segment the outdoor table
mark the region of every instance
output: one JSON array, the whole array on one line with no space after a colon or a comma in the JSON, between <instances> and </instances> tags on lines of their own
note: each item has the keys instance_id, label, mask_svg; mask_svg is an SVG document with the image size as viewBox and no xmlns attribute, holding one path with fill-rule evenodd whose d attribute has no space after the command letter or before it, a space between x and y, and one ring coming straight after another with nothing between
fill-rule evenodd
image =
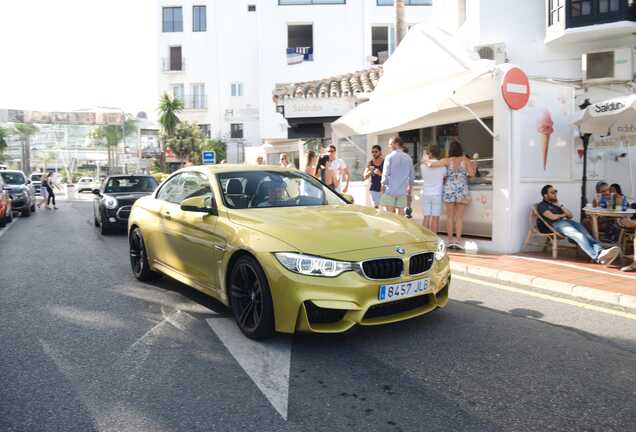
<instances>
[{"instance_id":1,"label":"outdoor table","mask_svg":"<svg viewBox=\"0 0 636 432\"><path fill-rule=\"evenodd\" d=\"M592 223L593 235L596 240L599 240L598 219L600 217L605 217L619 219L628 218L635 214L636 214L636 210L632 209L628 209L624 211L619 209L613 210L605 208L587 206L583 208L583 211L591 217Z\"/></svg>"}]
</instances>

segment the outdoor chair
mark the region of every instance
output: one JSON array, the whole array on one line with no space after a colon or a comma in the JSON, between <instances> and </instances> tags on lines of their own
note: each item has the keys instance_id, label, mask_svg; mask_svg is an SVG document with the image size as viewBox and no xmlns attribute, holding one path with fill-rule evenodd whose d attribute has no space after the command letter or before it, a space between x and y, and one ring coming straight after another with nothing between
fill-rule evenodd
<instances>
[{"instance_id":1,"label":"outdoor chair","mask_svg":"<svg viewBox=\"0 0 636 432\"><path fill-rule=\"evenodd\" d=\"M523 248L525 250L533 237L539 237L544 239L543 246L543 251L546 252L550 246L552 250L552 258L554 259L558 258L558 254L559 240L567 240L567 238L553 229L551 225L541 216L537 208L537 205L532 205L529 216L529 228L526 240L525 240ZM538 224L540 219L551 232L546 233L539 231ZM561 245L562 247L573 248L574 246L578 257L578 245Z\"/></svg>"}]
</instances>

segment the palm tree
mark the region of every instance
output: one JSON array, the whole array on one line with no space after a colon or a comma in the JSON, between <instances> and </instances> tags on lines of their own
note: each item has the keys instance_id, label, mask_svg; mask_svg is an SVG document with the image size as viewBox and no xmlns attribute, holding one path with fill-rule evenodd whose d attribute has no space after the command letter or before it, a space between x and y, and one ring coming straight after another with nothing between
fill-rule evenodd
<instances>
[{"instance_id":1,"label":"palm tree","mask_svg":"<svg viewBox=\"0 0 636 432\"><path fill-rule=\"evenodd\" d=\"M405 13L405 0L395 0L396 24L396 48L407 33L407 28L405 18L404 19Z\"/></svg>"},{"instance_id":2,"label":"palm tree","mask_svg":"<svg viewBox=\"0 0 636 432\"><path fill-rule=\"evenodd\" d=\"M160 142L160 161L161 171L165 173L165 155L166 141L173 137L174 137L177 125L180 121L177 114L183 110L184 105L182 100L175 98L171 98L168 94L164 93L161 98L158 110L160 113L159 122L161 126L162 130Z\"/></svg>"},{"instance_id":3,"label":"palm tree","mask_svg":"<svg viewBox=\"0 0 636 432\"><path fill-rule=\"evenodd\" d=\"M15 131L22 139L22 169L26 175L30 175L31 171L31 153L30 142L31 136L35 135L39 131L38 127L32 124L26 123L17 123L15 126Z\"/></svg>"},{"instance_id":4,"label":"palm tree","mask_svg":"<svg viewBox=\"0 0 636 432\"><path fill-rule=\"evenodd\" d=\"M187 122L180 122L175 129L174 136L167 138L166 143L174 152L177 157L182 161L186 163L190 162L190 163L194 162L194 157L200 154L202 146L204 145L205 141L204 135L200 129L196 124Z\"/></svg>"},{"instance_id":5,"label":"palm tree","mask_svg":"<svg viewBox=\"0 0 636 432\"><path fill-rule=\"evenodd\" d=\"M129 135L136 131L137 127L136 126L135 120L127 116L122 126L118 125L108 125L100 126L94 129L91 134L91 137L96 140L101 141L107 146L107 152L109 174L113 166L114 156L115 150L124 137Z\"/></svg>"},{"instance_id":6,"label":"palm tree","mask_svg":"<svg viewBox=\"0 0 636 432\"><path fill-rule=\"evenodd\" d=\"M4 128L0 127L0 162L4 161L4 152L8 146L7 142L7 138L9 135L9 130Z\"/></svg>"}]
</instances>

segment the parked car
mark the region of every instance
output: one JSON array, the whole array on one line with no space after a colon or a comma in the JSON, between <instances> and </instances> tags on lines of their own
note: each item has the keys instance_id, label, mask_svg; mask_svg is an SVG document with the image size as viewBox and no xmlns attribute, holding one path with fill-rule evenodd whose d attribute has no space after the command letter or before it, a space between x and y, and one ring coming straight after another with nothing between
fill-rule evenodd
<instances>
[{"instance_id":1,"label":"parked car","mask_svg":"<svg viewBox=\"0 0 636 432\"><path fill-rule=\"evenodd\" d=\"M94 226L100 228L101 235L106 235L117 229L124 231L127 226L128 220L132 206L137 199L150 194L155 190L158 184L152 176L125 175L109 176L104 182L101 188L92 190L95 195L94 206Z\"/></svg>"},{"instance_id":2,"label":"parked car","mask_svg":"<svg viewBox=\"0 0 636 432\"><path fill-rule=\"evenodd\" d=\"M134 276L141 281L150 279L160 272L214 297L229 307L240 329L247 337L258 339L281 333L307 332L330 333L344 332L356 325L370 326L395 322L426 314L447 305L451 274L445 244L436 235L409 219L368 207L355 205L313 177L297 170L278 167L216 165L190 167L177 171L151 195L140 199L133 206L129 222L130 261Z\"/></svg>"},{"instance_id":3,"label":"parked car","mask_svg":"<svg viewBox=\"0 0 636 432\"><path fill-rule=\"evenodd\" d=\"M11 199L8 191L3 188L5 184L1 175L0 177L0 227L6 226L6 224L11 222L13 217L13 212Z\"/></svg>"},{"instance_id":4,"label":"parked car","mask_svg":"<svg viewBox=\"0 0 636 432\"><path fill-rule=\"evenodd\" d=\"M41 183L42 177L45 173L32 173L30 176L31 184L33 187L34 193L37 197L41 195Z\"/></svg>"},{"instance_id":5,"label":"parked car","mask_svg":"<svg viewBox=\"0 0 636 432\"><path fill-rule=\"evenodd\" d=\"M1 170L0 174L3 178L5 184L4 189L8 191L11 197L13 210L20 212L22 217L29 217L31 213L36 211L36 207L33 187L31 186L31 182L22 171L14 170Z\"/></svg>"},{"instance_id":6,"label":"parked car","mask_svg":"<svg viewBox=\"0 0 636 432\"><path fill-rule=\"evenodd\" d=\"M81 177L78 181L76 185L76 192L79 193L86 191L91 191L94 189L99 187L99 185L98 185L93 177Z\"/></svg>"}]
</instances>

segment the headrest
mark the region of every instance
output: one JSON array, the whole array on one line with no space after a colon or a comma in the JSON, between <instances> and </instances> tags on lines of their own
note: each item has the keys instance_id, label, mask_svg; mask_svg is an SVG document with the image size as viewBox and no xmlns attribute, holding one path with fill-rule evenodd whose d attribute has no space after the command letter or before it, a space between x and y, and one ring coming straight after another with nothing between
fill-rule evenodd
<instances>
[{"instance_id":1,"label":"headrest","mask_svg":"<svg viewBox=\"0 0 636 432\"><path fill-rule=\"evenodd\" d=\"M243 194L243 186L240 180L235 178L231 178L233 179L230 179L227 185L227 194L232 195L238 195Z\"/></svg>"}]
</instances>

